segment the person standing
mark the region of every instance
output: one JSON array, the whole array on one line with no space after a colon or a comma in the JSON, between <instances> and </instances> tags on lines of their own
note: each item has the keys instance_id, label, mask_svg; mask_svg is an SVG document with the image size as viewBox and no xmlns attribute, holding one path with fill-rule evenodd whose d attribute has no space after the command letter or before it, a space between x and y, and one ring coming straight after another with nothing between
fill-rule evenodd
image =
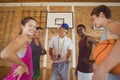
<instances>
[{"instance_id":1,"label":"person standing","mask_svg":"<svg viewBox=\"0 0 120 80\"><path fill-rule=\"evenodd\" d=\"M27 17L23 18L21 22L21 26L19 26L23 29L22 30L19 36L17 36L14 40L10 42L10 44L1 51L1 59L4 60L8 61L12 63L13 63L13 64L12 68L10 72L4 79L5 80L32 80L33 67L32 66L32 53L31 48L29 42L31 38L29 37L33 35L34 35L34 34L36 30L36 20L34 18L30 17Z\"/></svg>"},{"instance_id":2,"label":"person standing","mask_svg":"<svg viewBox=\"0 0 120 80\"><path fill-rule=\"evenodd\" d=\"M68 32L69 25L67 23L63 23L60 28L59 30L60 30L59 34L58 35L51 38L49 45L49 52L52 62L53 60L52 67L51 80L58 80L58 77L62 78L60 79L63 80L69 80L69 71L70 73L69 66L70 62L69 59L71 55L72 47L72 43L71 39L66 36L67 30Z\"/></svg>"},{"instance_id":3,"label":"person standing","mask_svg":"<svg viewBox=\"0 0 120 80\"><path fill-rule=\"evenodd\" d=\"M98 66L96 68L94 72L93 79L94 80L120 80L120 75L111 74L115 77L113 78L109 78L109 75L107 79L107 77L108 73L116 66L120 63L120 53L119 55L120 49L119 50L120 46L120 23L117 21L112 20L111 17L111 12L110 8L105 5L100 5L96 7L92 10L91 15L92 20L93 24L94 25L98 28L103 27L105 30L106 39L103 41L108 41L110 42L114 40L116 41L113 46L109 53L99 65L98 63ZM107 54L106 52L105 54Z\"/></svg>"},{"instance_id":4,"label":"person standing","mask_svg":"<svg viewBox=\"0 0 120 80\"><path fill-rule=\"evenodd\" d=\"M30 45L32 49L32 55L33 69L33 80L39 80L40 74L40 57L41 55L45 55L46 54L46 50L42 47L40 40L42 38L43 34L43 28L39 27L37 27L36 30L34 37L32 40Z\"/></svg>"},{"instance_id":5,"label":"person standing","mask_svg":"<svg viewBox=\"0 0 120 80\"><path fill-rule=\"evenodd\" d=\"M77 27L77 33L80 38L81 36L81 39L80 39L78 44L79 48L79 49L78 64L76 70L77 75L78 79L79 80L92 80L93 70L93 66L94 60L91 60L90 57L91 53L92 55L92 50L93 44L96 45L97 45L98 42L92 37L87 35L86 35L85 31L86 33L86 29L85 25L81 24L80 23Z\"/></svg>"}]
</instances>

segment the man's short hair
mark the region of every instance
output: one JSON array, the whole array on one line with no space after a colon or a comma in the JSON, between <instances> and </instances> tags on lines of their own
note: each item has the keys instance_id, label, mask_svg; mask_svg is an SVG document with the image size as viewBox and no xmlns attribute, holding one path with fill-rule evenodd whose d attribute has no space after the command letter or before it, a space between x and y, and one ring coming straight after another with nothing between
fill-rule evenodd
<instances>
[{"instance_id":1,"label":"man's short hair","mask_svg":"<svg viewBox=\"0 0 120 80\"><path fill-rule=\"evenodd\" d=\"M106 18L110 19L111 17L111 12L110 8L105 5L101 5L96 7L92 10L91 15L91 16L94 15L99 16L99 13L102 12L104 13L102 14L104 14Z\"/></svg>"}]
</instances>

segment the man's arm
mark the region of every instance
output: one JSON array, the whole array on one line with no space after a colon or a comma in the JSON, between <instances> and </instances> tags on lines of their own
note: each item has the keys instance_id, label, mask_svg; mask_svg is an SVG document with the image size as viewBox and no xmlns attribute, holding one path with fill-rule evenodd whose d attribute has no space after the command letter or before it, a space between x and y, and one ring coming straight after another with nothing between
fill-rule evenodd
<instances>
[{"instance_id":1,"label":"man's arm","mask_svg":"<svg viewBox=\"0 0 120 80\"><path fill-rule=\"evenodd\" d=\"M47 53L46 49L44 48L42 48L42 55L46 55Z\"/></svg>"},{"instance_id":2,"label":"man's arm","mask_svg":"<svg viewBox=\"0 0 120 80\"><path fill-rule=\"evenodd\" d=\"M49 52L51 59L51 60L55 61L56 57L54 53L54 52L53 48L49 48Z\"/></svg>"},{"instance_id":3,"label":"man's arm","mask_svg":"<svg viewBox=\"0 0 120 80\"><path fill-rule=\"evenodd\" d=\"M119 54L120 50L119 47L120 49L120 25L112 23L108 26L108 29L113 33L119 36L119 40L118 38L117 40L110 52L108 56L99 64L95 70L93 77L93 80L106 80L107 79L107 75L111 69L115 67L116 65L120 64L120 52Z\"/></svg>"},{"instance_id":4,"label":"man's arm","mask_svg":"<svg viewBox=\"0 0 120 80\"><path fill-rule=\"evenodd\" d=\"M66 56L66 60L69 60L70 57L72 52L72 49L68 49L67 55Z\"/></svg>"},{"instance_id":5,"label":"man's arm","mask_svg":"<svg viewBox=\"0 0 120 80\"><path fill-rule=\"evenodd\" d=\"M72 44L73 46L71 39L69 39L69 44L66 56L66 60L70 60L69 59L72 53Z\"/></svg>"},{"instance_id":6,"label":"man's arm","mask_svg":"<svg viewBox=\"0 0 120 80\"><path fill-rule=\"evenodd\" d=\"M97 40L94 40L96 39L90 36L88 38L88 43L90 43L96 45L99 43Z\"/></svg>"},{"instance_id":7,"label":"man's arm","mask_svg":"<svg viewBox=\"0 0 120 80\"><path fill-rule=\"evenodd\" d=\"M49 53L51 57L53 54L53 48L49 48Z\"/></svg>"}]
</instances>

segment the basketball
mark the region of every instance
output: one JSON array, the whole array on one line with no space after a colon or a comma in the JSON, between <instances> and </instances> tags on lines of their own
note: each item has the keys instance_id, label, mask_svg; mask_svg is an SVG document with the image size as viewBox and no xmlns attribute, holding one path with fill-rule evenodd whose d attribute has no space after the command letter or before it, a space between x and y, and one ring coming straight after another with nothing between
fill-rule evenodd
<instances>
[{"instance_id":1,"label":"basketball","mask_svg":"<svg viewBox=\"0 0 120 80\"><path fill-rule=\"evenodd\" d=\"M106 40L101 42L94 48L93 53L93 57L95 61L96 64L100 64L109 53L113 46L116 41L117 40L111 39L110 40ZM120 74L120 64L119 64L113 68L110 72L110 73L115 74Z\"/></svg>"}]
</instances>

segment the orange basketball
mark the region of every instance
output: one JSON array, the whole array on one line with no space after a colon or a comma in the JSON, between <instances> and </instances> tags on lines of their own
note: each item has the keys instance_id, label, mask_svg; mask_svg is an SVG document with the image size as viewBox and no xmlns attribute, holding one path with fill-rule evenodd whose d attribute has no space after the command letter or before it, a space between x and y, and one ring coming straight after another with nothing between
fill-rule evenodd
<instances>
[{"instance_id":1,"label":"orange basketball","mask_svg":"<svg viewBox=\"0 0 120 80\"><path fill-rule=\"evenodd\" d=\"M93 53L93 57L97 65L98 64L102 62L100 61L104 61L103 60L109 53L113 46L116 41L117 40L109 39L111 40L106 40L101 42L94 48ZM120 74L120 64L119 64L113 68L110 72L110 73L115 74Z\"/></svg>"}]
</instances>

